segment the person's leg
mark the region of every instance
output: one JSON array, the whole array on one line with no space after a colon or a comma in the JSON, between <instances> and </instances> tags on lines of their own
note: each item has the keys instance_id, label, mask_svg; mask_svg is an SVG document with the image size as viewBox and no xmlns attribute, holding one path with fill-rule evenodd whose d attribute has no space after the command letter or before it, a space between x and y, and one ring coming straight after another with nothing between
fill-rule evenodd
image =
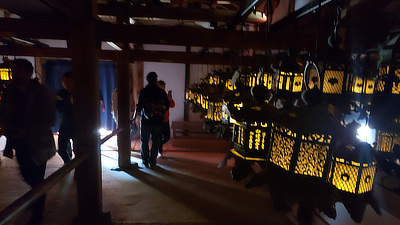
<instances>
[{"instance_id":1,"label":"person's leg","mask_svg":"<svg viewBox=\"0 0 400 225\"><path fill-rule=\"evenodd\" d=\"M162 144L163 144L167 143L170 139L170 126L169 121L163 124L163 133Z\"/></svg>"},{"instance_id":2,"label":"person's leg","mask_svg":"<svg viewBox=\"0 0 400 225\"><path fill-rule=\"evenodd\" d=\"M159 153L162 154L163 150L163 144L167 142L169 140L165 140L168 138L168 132L167 134L169 127L169 123L163 123L162 125L161 138L161 142L159 146Z\"/></svg>"},{"instance_id":3,"label":"person's leg","mask_svg":"<svg viewBox=\"0 0 400 225\"><path fill-rule=\"evenodd\" d=\"M156 165L156 161L157 157L161 142L162 126L160 125L156 125L152 126L152 130L151 134L152 136L151 138L152 144L150 156L150 162L149 160L150 167L154 167Z\"/></svg>"},{"instance_id":4,"label":"person's leg","mask_svg":"<svg viewBox=\"0 0 400 225\"><path fill-rule=\"evenodd\" d=\"M58 142L58 153L61 157L63 159L64 163L68 163L70 160L71 162L72 152L70 144L70 140L71 136L69 131L65 129L60 129L59 133Z\"/></svg>"},{"instance_id":5,"label":"person's leg","mask_svg":"<svg viewBox=\"0 0 400 225\"><path fill-rule=\"evenodd\" d=\"M141 147L141 155L142 161L145 166L147 166L149 162L149 143L150 135L151 131L149 126L147 125L143 125L142 123L140 131L141 144L140 149Z\"/></svg>"},{"instance_id":6,"label":"person's leg","mask_svg":"<svg viewBox=\"0 0 400 225\"><path fill-rule=\"evenodd\" d=\"M46 170L46 166L47 162L46 162L39 166L36 165L33 160L28 154L26 146L21 145L16 149L17 155L17 159L20 168L21 174L26 182L33 188L40 184L44 179L45 172ZM32 216L29 222L31 224L39 224L42 222L43 218L45 203L46 195L44 194L34 203L32 205Z\"/></svg>"}]
</instances>

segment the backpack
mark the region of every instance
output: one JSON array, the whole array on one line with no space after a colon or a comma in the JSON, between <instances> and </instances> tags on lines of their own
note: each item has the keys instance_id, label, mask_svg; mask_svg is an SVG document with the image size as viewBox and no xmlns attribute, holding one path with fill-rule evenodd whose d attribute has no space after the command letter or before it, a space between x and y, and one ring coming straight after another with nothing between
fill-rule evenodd
<instances>
[{"instance_id":1,"label":"backpack","mask_svg":"<svg viewBox=\"0 0 400 225\"><path fill-rule=\"evenodd\" d=\"M158 121L162 122L164 118L164 116L166 112L166 106L163 98L157 98L159 99L155 99L155 101L150 101L145 104L144 109L144 116L147 120L152 121Z\"/></svg>"}]
</instances>

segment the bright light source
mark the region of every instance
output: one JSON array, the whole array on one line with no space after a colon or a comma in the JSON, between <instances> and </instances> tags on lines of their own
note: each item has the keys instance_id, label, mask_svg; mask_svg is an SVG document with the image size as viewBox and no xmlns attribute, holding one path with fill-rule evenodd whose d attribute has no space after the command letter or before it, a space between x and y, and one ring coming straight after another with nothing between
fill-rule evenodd
<instances>
[{"instance_id":1,"label":"bright light source","mask_svg":"<svg viewBox=\"0 0 400 225\"><path fill-rule=\"evenodd\" d=\"M372 130L367 126L362 125L357 131L357 138L360 139L360 140L368 143L371 144L375 141L374 138L374 130Z\"/></svg>"},{"instance_id":2,"label":"bright light source","mask_svg":"<svg viewBox=\"0 0 400 225\"><path fill-rule=\"evenodd\" d=\"M112 131L107 130L103 128L102 128L98 130L100 131L99 132L101 136L106 136L112 133Z\"/></svg>"},{"instance_id":3,"label":"bright light source","mask_svg":"<svg viewBox=\"0 0 400 225\"><path fill-rule=\"evenodd\" d=\"M106 42L106 43L116 50L121 51L123 50L119 47L119 46L112 42Z\"/></svg>"},{"instance_id":4,"label":"bright light source","mask_svg":"<svg viewBox=\"0 0 400 225\"><path fill-rule=\"evenodd\" d=\"M31 42L26 40L14 37L10 37L13 39L20 42L30 45L34 45L35 44Z\"/></svg>"}]
</instances>

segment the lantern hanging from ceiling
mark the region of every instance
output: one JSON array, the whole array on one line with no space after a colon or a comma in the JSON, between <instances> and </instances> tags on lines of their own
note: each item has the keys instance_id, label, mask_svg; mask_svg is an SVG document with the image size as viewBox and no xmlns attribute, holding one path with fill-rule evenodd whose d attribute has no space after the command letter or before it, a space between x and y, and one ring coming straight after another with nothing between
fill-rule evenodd
<instances>
[{"instance_id":1,"label":"lantern hanging from ceiling","mask_svg":"<svg viewBox=\"0 0 400 225\"><path fill-rule=\"evenodd\" d=\"M372 103L375 86L375 83L377 70L365 62L361 62L360 55L357 55L356 59L352 60L352 62L349 70L347 86L347 93L351 101L353 101L357 108L366 109ZM368 54L366 58L366 61L368 60ZM376 67L376 65L373 66Z\"/></svg>"},{"instance_id":2,"label":"lantern hanging from ceiling","mask_svg":"<svg viewBox=\"0 0 400 225\"><path fill-rule=\"evenodd\" d=\"M270 67L266 67L266 68L261 69L259 73L260 73L259 75L260 83L264 86L269 90L275 90L275 81L274 76L275 78L275 73Z\"/></svg>"},{"instance_id":3,"label":"lantern hanging from ceiling","mask_svg":"<svg viewBox=\"0 0 400 225\"><path fill-rule=\"evenodd\" d=\"M275 107L267 103L272 95L265 86L257 85L252 88L252 94L254 101L245 105L238 113L237 119L233 126L233 138L234 147L231 151L233 154L243 159L253 161L266 161L270 143L270 137L272 129L272 119L277 115L278 111Z\"/></svg>"},{"instance_id":4,"label":"lantern hanging from ceiling","mask_svg":"<svg viewBox=\"0 0 400 225\"><path fill-rule=\"evenodd\" d=\"M392 152L393 146L396 144L400 145L400 133L390 132L381 130L377 130L376 135L376 150L382 152Z\"/></svg>"},{"instance_id":5,"label":"lantern hanging from ceiling","mask_svg":"<svg viewBox=\"0 0 400 225\"><path fill-rule=\"evenodd\" d=\"M277 86L276 88L277 94L300 94L303 90L303 65L289 49L288 52L288 57L280 61L280 64L278 69L277 82Z\"/></svg>"},{"instance_id":6,"label":"lantern hanging from ceiling","mask_svg":"<svg viewBox=\"0 0 400 225\"><path fill-rule=\"evenodd\" d=\"M356 141L353 143L348 143L344 144L335 152L334 157L334 162L332 165L330 177L330 181L338 190L349 193L354 194L361 194L369 192L372 190L377 167L376 162L372 155L373 148L368 144L369 143Z\"/></svg>"},{"instance_id":7,"label":"lantern hanging from ceiling","mask_svg":"<svg viewBox=\"0 0 400 225\"><path fill-rule=\"evenodd\" d=\"M333 150L338 136L343 128L330 114L325 104L323 104L320 91L316 88L311 90L307 90L303 96L308 95L314 100L306 101L306 106L301 107L290 110L276 117L271 141L271 149L268 157L269 161L285 170L295 174L320 178L326 181L329 174L329 169L331 162ZM303 99L310 97L304 97Z\"/></svg>"},{"instance_id":8,"label":"lantern hanging from ceiling","mask_svg":"<svg viewBox=\"0 0 400 225\"><path fill-rule=\"evenodd\" d=\"M318 65L320 69L320 73L322 82L322 92L328 95L328 97L334 95L341 95L345 93L346 89L348 72L348 68L349 62L348 58L343 50L336 46L334 46L327 49L320 54L318 60Z\"/></svg>"},{"instance_id":9,"label":"lantern hanging from ceiling","mask_svg":"<svg viewBox=\"0 0 400 225\"><path fill-rule=\"evenodd\" d=\"M376 93L389 94L395 96L400 96L400 60L399 56L400 50L400 33L395 33L389 35L384 44L382 49L380 49L379 54L380 58L378 63L379 73L377 79L377 83L375 89Z\"/></svg>"},{"instance_id":10,"label":"lantern hanging from ceiling","mask_svg":"<svg viewBox=\"0 0 400 225\"><path fill-rule=\"evenodd\" d=\"M0 81L3 82L7 82L11 80L12 80L12 75L10 63L11 62L8 58L4 57L3 58L3 63L0 64Z\"/></svg>"}]
</instances>

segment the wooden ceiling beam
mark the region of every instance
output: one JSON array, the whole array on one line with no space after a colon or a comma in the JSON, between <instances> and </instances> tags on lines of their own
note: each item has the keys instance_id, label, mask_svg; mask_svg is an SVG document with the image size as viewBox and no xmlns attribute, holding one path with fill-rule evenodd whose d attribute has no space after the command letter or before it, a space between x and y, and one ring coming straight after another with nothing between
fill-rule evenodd
<instances>
[{"instance_id":1,"label":"wooden ceiling beam","mask_svg":"<svg viewBox=\"0 0 400 225\"><path fill-rule=\"evenodd\" d=\"M228 22L232 21L235 16L238 12L231 10L205 9L181 8L180 6L179 8L155 6L137 6L122 4L98 4L98 14L101 15L116 16L139 17L150 17L167 19L186 20L207 21L211 21Z\"/></svg>"},{"instance_id":2,"label":"wooden ceiling beam","mask_svg":"<svg viewBox=\"0 0 400 225\"><path fill-rule=\"evenodd\" d=\"M236 54L199 53L175 52L157 51L137 50L130 50L130 62L134 63L135 61L158 62L178 63L189 64L199 64L222 65L244 65L248 66L263 65L266 56L261 55L247 56L241 57ZM65 48L41 48L41 49L31 46L16 46L14 47L0 46L0 54L3 55L29 56L55 58L71 58L72 54L71 49ZM108 50L99 50L99 59L104 60L116 61L118 51Z\"/></svg>"},{"instance_id":3,"label":"wooden ceiling beam","mask_svg":"<svg viewBox=\"0 0 400 225\"><path fill-rule=\"evenodd\" d=\"M109 41L126 43L145 44L177 45L182 46L196 46L208 48L217 48L248 49L265 50L266 46L265 32L258 32L212 29L199 28L182 26L174 27L136 25L114 24L99 21L96 27L98 42ZM62 21L39 21L20 19L8 19L2 18L0 21L0 37L13 36L24 38L69 40L69 36L70 24ZM300 32L270 32L268 35L268 49L286 49L289 47L297 47L303 49L313 49L315 44L309 40L315 40L315 33Z\"/></svg>"},{"instance_id":4,"label":"wooden ceiling beam","mask_svg":"<svg viewBox=\"0 0 400 225\"><path fill-rule=\"evenodd\" d=\"M19 37L27 38L46 39L59 39L64 40L68 39L69 33L69 27L68 23L62 21L54 20L40 20L18 19L4 18L0 18L0 36L6 36L13 35Z\"/></svg>"},{"instance_id":5,"label":"wooden ceiling beam","mask_svg":"<svg viewBox=\"0 0 400 225\"><path fill-rule=\"evenodd\" d=\"M98 23L98 38L103 41L128 42L128 43L151 44L178 45L186 46L215 47L241 49L264 49L265 36L265 32L253 32L224 30L214 30L201 28L185 27L186 26L174 27L151 26L143 25L128 25L104 23Z\"/></svg>"}]
</instances>

